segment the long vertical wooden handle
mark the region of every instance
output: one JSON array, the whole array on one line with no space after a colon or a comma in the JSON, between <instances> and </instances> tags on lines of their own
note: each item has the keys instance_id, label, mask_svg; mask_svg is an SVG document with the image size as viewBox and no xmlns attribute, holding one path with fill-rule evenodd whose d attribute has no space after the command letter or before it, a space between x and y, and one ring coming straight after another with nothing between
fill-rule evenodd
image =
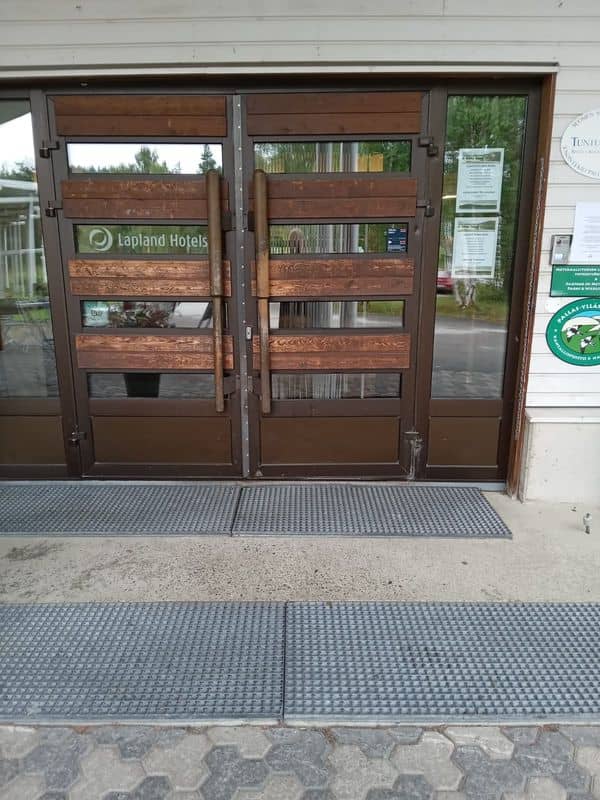
<instances>
[{"instance_id":1,"label":"long vertical wooden handle","mask_svg":"<svg viewBox=\"0 0 600 800\"><path fill-rule=\"evenodd\" d=\"M213 308L213 340L214 362L215 398L216 412L224 412L224 399L223 344L223 305L222 248L221 210L220 187L221 178L218 170L208 170L206 177L207 185L208 224L208 247L210 278L210 291Z\"/></svg>"},{"instance_id":2,"label":"long vertical wooden handle","mask_svg":"<svg viewBox=\"0 0 600 800\"><path fill-rule=\"evenodd\" d=\"M269 265L269 235L267 205L268 201L267 190L267 174L262 170L255 170L254 175L254 204L256 255L256 280L258 303L258 312L260 351L261 410L263 414L271 414L270 352L269 354L269 296L270 292Z\"/></svg>"}]
</instances>

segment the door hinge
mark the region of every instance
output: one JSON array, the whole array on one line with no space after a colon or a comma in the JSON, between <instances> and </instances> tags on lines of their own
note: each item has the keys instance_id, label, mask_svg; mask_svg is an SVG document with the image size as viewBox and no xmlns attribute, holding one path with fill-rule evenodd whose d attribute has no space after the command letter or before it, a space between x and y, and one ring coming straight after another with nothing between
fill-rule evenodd
<instances>
[{"instance_id":1,"label":"door hinge","mask_svg":"<svg viewBox=\"0 0 600 800\"><path fill-rule=\"evenodd\" d=\"M431 157L437 156L439 153L439 149L434 140L433 136L423 136L418 138L418 143L420 147L427 147L427 155Z\"/></svg>"},{"instance_id":2,"label":"door hinge","mask_svg":"<svg viewBox=\"0 0 600 800\"><path fill-rule=\"evenodd\" d=\"M62 206L56 205L53 201L48 201L47 206L45 210L45 215L48 217L57 217L57 211L62 210Z\"/></svg>"},{"instance_id":3,"label":"door hinge","mask_svg":"<svg viewBox=\"0 0 600 800\"><path fill-rule=\"evenodd\" d=\"M74 446L79 445L79 443L87 438L87 433L76 429L71 432L68 440L70 445Z\"/></svg>"},{"instance_id":4,"label":"door hinge","mask_svg":"<svg viewBox=\"0 0 600 800\"><path fill-rule=\"evenodd\" d=\"M424 203L419 204L415 207L424 209L424 217L433 217L435 214L435 210L430 201L429 200Z\"/></svg>"},{"instance_id":5,"label":"door hinge","mask_svg":"<svg viewBox=\"0 0 600 800\"><path fill-rule=\"evenodd\" d=\"M415 429L404 432L404 437L408 444L409 450L409 462L407 474L407 479L414 481L419 474L420 460L424 445L424 437Z\"/></svg>"},{"instance_id":6,"label":"door hinge","mask_svg":"<svg viewBox=\"0 0 600 800\"><path fill-rule=\"evenodd\" d=\"M48 141L43 141L39 151L40 158L50 158L51 150L58 150L60 147L60 143L57 141L46 142Z\"/></svg>"}]
</instances>

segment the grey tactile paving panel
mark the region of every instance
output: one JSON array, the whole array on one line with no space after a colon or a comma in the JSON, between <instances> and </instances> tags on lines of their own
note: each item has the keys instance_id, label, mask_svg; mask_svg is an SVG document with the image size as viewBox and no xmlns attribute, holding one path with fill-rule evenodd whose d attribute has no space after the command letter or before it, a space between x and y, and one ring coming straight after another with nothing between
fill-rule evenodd
<instances>
[{"instance_id":1,"label":"grey tactile paving panel","mask_svg":"<svg viewBox=\"0 0 600 800\"><path fill-rule=\"evenodd\" d=\"M88 604L0 605L0 719L14 721L57 720L173 720L248 719L277 720L281 714L283 683L284 604L272 603L144 603Z\"/></svg>"},{"instance_id":2,"label":"grey tactile paving panel","mask_svg":"<svg viewBox=\"0 0 600 800\"><path fill-rule=\"evenodd\" d=\"M235 518L233 534L313 534L383 536L489 537L506 538L511 536L510 531L479 490L471 487L362 486L343 484L323 485L281 485L248 487L243 489Z\"/></svg>"},{"instance_id":3,"label":"grey tactile paving panel","mask_svg":"<svg viewBox=\"0 0 600 800\"><path fill-rule=\"evenodd\" d=\"M0 534L37 535L107 535L212 534L219 533L230 534L235 509L240 489L235 486L223 484L108 483L104 484L39 482L23 484L0 483Z\"/></svg>"},{"instance_id":4,"label":"grey tactile paving panel","mask_svg":"<svg viewBox=\"0 0 600 800\"><path fill-rule=\"evenodd\" d=\"M600 715L600 604L422 604L350 603L330 604L292 603L287 608L285 707L286 720L322 720L399 721L404 719L438 721L541 719L581 718Z\"/></svg>"}]
</instances>

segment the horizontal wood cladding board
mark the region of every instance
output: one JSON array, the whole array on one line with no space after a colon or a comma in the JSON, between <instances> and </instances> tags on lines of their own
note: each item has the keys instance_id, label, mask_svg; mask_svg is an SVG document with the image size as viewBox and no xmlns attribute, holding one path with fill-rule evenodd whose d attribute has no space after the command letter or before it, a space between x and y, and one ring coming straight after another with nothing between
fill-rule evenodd
<instances>
[{"instance_id":1,"label":"horizontal wood cladding board","mask_svg":"<svg viewBox=\"0 0 600 800\"><path fill-rule=\"evenodd\" d=\"M417 92L349 92L345 93L306 93L250 95L247 100L247 126L249 135L338 134L386 134L390 135L419 133L421 125L421 94Z\"/></svg>"},{"instance_id":2,"label":"horizontal wood cladding board","mask_svg":"<svg viewBox=\"0 0 600 800\"><path fill-rule=\"evenodd\" d=\"M92 297L163 297L210 296L210 273L209 262L205 260L176 262L172 261L128 260L99 260L71 259L69 263L70 290L73 295ZM222 267L224 296L231 296L231 277L230 262L224 261Z\"/></svg>"},{"instance_id":3,"label":"horizontal wood cladding board","mask_svg":"<svg viewBox=\"0 0 600 800\"><path fill-rule=\"evenodd\" d=\"M195 95L74 95L53 97L58 135L86 135L108 136L112 135L167 136L227 136L226 98L222 96Z\"/></svg>"},{"instance_id":4,"label":"horizontal wood cladding board","mask_svg":"<svg viewBox=\"0 0 600 800\"><path fill-rule=\"evenodd\" d=\"M414 266L413 260L409 258L379 258L365 259L361 257L339 258L274 258L269 261L270 297L281 297L316 298L330 296L334 297L401 296L412 294L413 288ZM253 280L253 292L256 292L255 280Z\"/></svg>"},{"instance_id":5,"label":"horizontal wood cladding board","mask_svg":"<svg viewBox=\"0 0 600 800\"><path fill-rule=\"evenodd\" d=\"M166 370L211 370L214 366L213 338L211 334L179 336L171 335L139 335L115 334L111 335L94 333L76 335L76 343L78 366L83 369L137 369L161 371ZM233 341L231 336L223 336L224 369L233 369Z\"/></svg>"},{"instance_id":6,"label":"horizontal wood cladding board","mask_svg":"<svg viewBox=\"0 0 600 800\"><path fill-rule=\"evenodd\" d=\"M310 175L269 175L267 187L268 196L267 211L269 219L374 218L414 217L416 213L416 203L417 183L416 179L384 174L375 175L371 173L346 175L329 173Z\"/></svg>"},{"instance_id":7,"label":"horizontal wood cladding board","mask_svg":"<svg viewBox=\"0 0 600 800\"><path fill-rule=\"evenodd\" d=\"M206 179L203 175L194 178L173 180L166 177L147 179L117 179L93 178L66 180L61 183L64 215L71 218L142 219L152 218L161 219L189 219L206 220L208 215ZM228 210L228 199L227 182L221 181L222 211Z\"/></svg>"},{"instance_id":8,"label":"horizontal wood cladding board","mask_svg":"<svg viewBox=\"0 0 600 800\"><path fill-rule=\"evenodd\" d=\"M344 334L323 335L315 334L270 334L270 368L274 370L301 370L328 371L340 369L407 369L410 365L410 334ZM260 369L260 337L253 337L253 369Z\"/></svg>"}]
</instances>

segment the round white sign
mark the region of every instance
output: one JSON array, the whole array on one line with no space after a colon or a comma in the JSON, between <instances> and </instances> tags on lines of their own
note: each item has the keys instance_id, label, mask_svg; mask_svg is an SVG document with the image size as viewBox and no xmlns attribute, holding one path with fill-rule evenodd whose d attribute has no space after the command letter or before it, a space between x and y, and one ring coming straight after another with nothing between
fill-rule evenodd
<instances>
[{"instance_id":1,"label":"round white sign","mask_svg":"<svg viewBox=\"0 0 600 800\"><path fill-rule=\"evenodd\" d=\"M600 180L600 109L595 109L580 116L571 122L566 129L561 140L561 152L564 159L569 166L577 172L588 177Z\"/></svg>"}]
</instances>

